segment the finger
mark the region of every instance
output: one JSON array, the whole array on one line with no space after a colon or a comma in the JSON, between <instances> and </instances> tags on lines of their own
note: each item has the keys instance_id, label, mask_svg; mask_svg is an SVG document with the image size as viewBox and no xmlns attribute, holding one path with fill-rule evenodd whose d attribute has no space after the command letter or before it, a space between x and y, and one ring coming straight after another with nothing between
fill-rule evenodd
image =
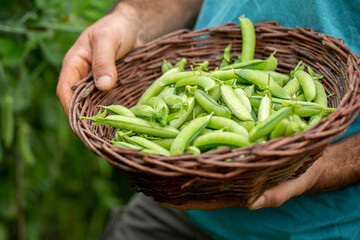
<instances>
[{"instance_id":1,"label":"finger","mask_svg":"<svg viewBox=\"0 0 360 240\"><path fill-rule=\"evenodd\" d=\"M281 205L292 197L301 195L305 192L314 184L316 177L314 178L313 171L309 171L304 174L299 177L299 178L288 180L264 192L264 194L254 203L249 207L250 210L254 210L262 208L273 207L277 207ZM314 168L309 168L312 170Z\"/></svg>"},{"instance_id":2,"label":"finger","mask_svg":"<svg viewBox=\"0 0 360 240\"><path fill-rule=\"evenodd\" d=\"M93 32L90 39L93 53L92 64L92 69L96 87L100 90L105 91L110 90L114 85L117 79L117 73L115 63L115 61L125 55L131 49L135 42L135 37L126 37L132 34L126 35L125 31L121 25L115 27L117 28L101 29L97 30Z\"/></svg>"},{"instance_id":3,"label":"finger","mask_svg":"<svg viewBox=\"0 0 360 240\"><path fill-rule=\"evenodd\" d=\"M78 53L82 50L76 50L76 47L69 50L68 54L64 58L63 63L58 82L56 92L59 99L62 105L64 110L67 117L69 116L69 109L70 103L73 93L71 87L83 78L87 76L90 71L90 63L85 57L81 57L85 54Z\"/></svg>"}]
</instances>

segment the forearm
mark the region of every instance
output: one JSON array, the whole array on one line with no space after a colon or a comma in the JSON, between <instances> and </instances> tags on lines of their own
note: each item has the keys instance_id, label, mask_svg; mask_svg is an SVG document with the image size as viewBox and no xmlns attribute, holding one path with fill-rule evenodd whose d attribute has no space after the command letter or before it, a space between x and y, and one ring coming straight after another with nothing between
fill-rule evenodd
<instances>
[{"instance_id":1,"label":"forearm","mask_svg":"<svg viewBox=\"0 0 360 240\"><path fill-rule=\"evenodd\" d=\"M132 22L137 30L137 44L142 44L162 35L178 29L191 27L195 21L203 0L170 0L172 1L164 0L122 0L113 8L112 14L125 14Z\"/></svg>"},{"instance_id":2,"label":"forearm","mask_svg":"<svg viewBox=\"0 0 360 240\"><path fill-rule=\"evenodd\" d=\"M343 140L335 144L328 146L324 152L322 157L314 163L314 167L319 171L318 179L313 186L307 193L323 192L338 189L354 183L360 182L360 133L359 133L351 137Z\"/></svg>"}]
</instances>

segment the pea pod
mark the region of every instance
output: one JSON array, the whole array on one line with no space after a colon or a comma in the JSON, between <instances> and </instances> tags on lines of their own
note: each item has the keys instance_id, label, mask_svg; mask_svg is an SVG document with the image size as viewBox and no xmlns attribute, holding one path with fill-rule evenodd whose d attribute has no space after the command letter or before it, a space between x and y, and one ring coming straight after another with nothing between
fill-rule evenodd
<instances>
[{"instance_id":1,"label":"pea pod","mask_svg":"<svg viewBox=\"0 0 360 240\"><path fill-rule=\"evenodd\" d=\"M243 89L246 94L247 97L252 96L255 94L255 89L254 85L249 85L251 86L248 86Z\"/></svg>"},{"instance_id":2,"label":"pea pod","mask_svg":"<svg viewBox=\"0 0 360 240\"><path fill-rule=\"evenodd\" d=\"M310 117L319 113L325 108L319 104L313 102L301 101L288 100L280 99L272 97L272 103L274 110L278 110L284 106L288 106L290 105L294 106L294 113L301 117ZM263 97L264 96L250 96L249 99L254 109L259 108L259 106L260 102Z\"/></svg>"},{"instance_id":3,"label":"pea pod","mask_svg":"<svg viewBox=\"0 0 360 240\"><path fill-rule=\"evenodd\" d=\"M170 148L174 140L174 138L163 138L159 139L155 139L151 140L153 142L158 145L163 147L164 148L168 150L170 150Z\"/></svg>"},{"instance_id":4,"label":"pea pod","mask_svg":"<svg viewBox=\"0 0 360 240\"><path fill-rule=\"evenodd\" d=\"M188 100L188 107L185 111L185 109L181 110L181 114L182 113L180 117L170 122L170 126L176 128L178 128L186 121L193 111L195 106L195 99L194 97L190 97Z\"/></svg>"},{"instance_id":5,"label":"pea pod","mask_svg":"<svg viewBox=\"0 0 360 240\"><path fill-rule=\"evenodd\" d=\"M147 105L143 104L141 105L136 105L132 107L129 109L135 116L139 117L152 118L150 119L155 118L156 114L155 110L151 107Z\"/></svg>"},{"instance_id":6,"label":"pea pod","mask_svg":"<svg viewBox=\"0 0 360 240\"><path fill-rule=\"evenodd\" d=\"M137 136L129 137L127 136L125 137L126 141L127 141L133 144L139 145L139 146L144 148L145 149L156 151L155 153L163 155L168 156L170 155L169 151L161 146L147 139Z\"/></svg>"},{"instance_id":7,"label":"pea pod","mask_svg":"<svg viewBox=\"0 0 360 240\"><path fill-rule=\"evenodd\" d=\"M306 100L310 102L314 100L316 96L316 89L314 81L312 77L307 73L305 71L299 70L300 71L296 71L294 75L298 80L303 91L305 95L306 99Z\"/></svg>"},{"instance_id":8,"label":"pea pod","mask_svg":"<svg viewBox=\"0 0 360 240\"><path fill-rule=\"evenodd\" d=\"M28 124L23 121L19 121L18 125L17 138L17 145L19 149L20 154L23 160L28 164L33 165L36 161L33 151L31 147L31 143L29 138L30 136L30 128Z\"/></svg>"},{"instance_id":9,"label":"pea pod","mask_svg":"<svg viewBox=\"0 0 360 240\"><path fill-rule=\"evenodd\" d=\"M179 72L182 70L179 68L173 68L169 70L157 79L151 84L149 88L147 88L140 98L137 103L137 105L141 105L144 101L150 98L159 94L163 89L162 81L175 73Z\"/></svg>"},{"instance_id":10,"label":"pea pod","mask_svg":"<svg viewBox=\"0 0 360 240\"><path fill-rule=\"evenodd\" d=\"M158 97L162 98L167 105L171 108L177 108L186 107L187 105L187 101L178 95L175 94L176 91L175 88L171 87L166 87L158 96Z\"/></svg>"},{"instance_id":11,"label":"pea pod","mask_svg":"<svg viewBox=\"0 0 360 240\"><path fill-rule=\"evenodd\" d=\"M233 115L231 119L236 122L243 127L249 132L252 128L254 128L256 124L255 121L245 121L241 120L234 116Z\"/></svg>"},{"instance_id":12,"label":"pea pod","mask_svg":"<svg viewBox=\"0 0 360 240\"><path fill-rule=\"evenodd\" d=\"M164 59L163 62L161 69L162 73L164 74L169 71L169 70L173 68L172 64L167 61Z\"/></svg>"},{"instance_id":13,"label":"pea pod","mask_svg":"<svg viewBox=\"0 0 360 240\"><path fill-rule=\"evenodd\" d=\"M121 115L131 117L136 117L134 113L127 108L123 106L119 105L110 105L108 106L103 106L101 107L105 109L109 112L113 114Z\"/></svg>"},{"instance_id":14,"label":"pea pod","mask_svg":"<svg viewBox=\"0 0 360 240\"><path fill-rule=\"evenodd\" d=\"M180 80L186 78L196 76L207 76L210 74L206 72L196 71L185 71L183 72L179 72L171 74L169 74L161 79L159 84L161 85L159 86L166 86L170 85L175 84Z\"/></svg>"},{"instance_id":15,"label":"pea pod","mask_svg":"<svg viewBox=\"0 0 360 240\"><path fill-rule=\"evenodd\" d=\"M201 153L200 149L194 146L188 146L186 150L187 153L194 153L192 154L197 155L201 154Z\"/></svg>"},{"instance_id":16,"label":"pea pod","mask_svg":"<svg viewBox=\"0 0 360 240\"><path fill-rule=\"evenodd\" d=\"M249 135L247 130L236 122L235 121L228 118L220 117L216 116L212 116L207 126L208 128L217 129L222 129L229 132L232 132L240 134L247 136Z\"/></svg>"},{"instance_id":17,"label":"pea pod","mask_svg":"<svg viewBox=\"0 0 360 240\"><path fill-rule=\"evenodd\" d=\"M257 125L250 131L249 136L250 140L253 141L260 138L264 137L271 133L275 128L278 123L283 119L289 117L293 112L293 108L294 107L290 106L289 107L285 107L280 109L271 115L264 121Z\"/></svg>"},{"instance_id":18,"label":"pea pod","mask_svg":"<svg viewBox=\"0 0 360 240\"><path fill-rule=\"evenodd\" d=\"M270 134L270 139L273 139L278 138L286 135L285 134L285 133L287 126L290 122L286 117L285 119L283 119L277 124L275 128Z\"/></svg>"},{"instance_id":19,"label":"pea pod","mask_svg":"<svg viewBox=\"0 0 360 240\"><path fill-rule=\"evenodd\" d=\"M227 85L222 85L221 88L221 92L222 98L226 105L232 112L236 117L242 120L246 121L253 120L251 114L241 101L237 96L232 87L231 87Z\"/></svg>"},{"instance_id":20,"label":"pea pod","mask_svg":"<svg viewBox=\"0 0 360 240\"><path fill-rule=\"evenodd\" d=\"M256 70L248 70L247 69L236 72L237 75L247 81L256 85L261 89L264 90L268 90L271 94L273 96L284 99L291 99L291 98L282 87L275 82L270 75L268 75L260 71Z\"/></svg>"},{"instance_id":21,"label":"pea pod","mask_svg":"<svg viewBox=\"0 0 360 240\"><path fill-rule=\"evenodd\" d=\"M153 108L155 112L155 118L159 120L159 121L164 127L167 123L167 118L169 113L169 109L167 104L166 104L162 98L158 97L152 97L142 103L145 105L147 105Z\"/></svg>"},{"instance_id":22,"label":"pea pod","mask_svg":"<svg viewBox=\"0 0 360 240\"><path fill-rule=\"evenodd\" d=\"M250 113L252 110L252 109L250 101L247 96L244 90L243 90L239 88L238 88L234 90L235 93L243 104L247 109Z\"/></svg>"},{"instance_id":23,"label":"pea pod","mask_svg":"<svg viewBox=\"0 0 360 240\"><path fill-rule=\"evenodd\" d=\"M256 42L255 31L254 27L252 23L249 18L243 17L239 17L241 31L242 37L242 47L241 62L243 62L248 61L253 59L255 51L255 46Z\"/></svg>"},{"instance_id":24,"label":"pea pod","mask_svg":"<svg viewBox=\"0 0 360 240\"><path fill-rule=\"evenodd\" d=\"M300 89L300 85L296 77L292 78L283 88L288 94L290 96L292 96L296 94Z\"/></svg>"},{"instance_id":25,"label":"pea pod","mask_svg":"<svg viewBox=\"0 0 360 240\"><path fill-rule=\"evenodd\" d=\"M231 113L229 109L227 107L219 105L217 102L207 95L204 91L196 89L194 93L194 96L197 102L206 112L211 113L213 112L215 116L218 116L226 118L231 118Z\"/></svg>"},{"instance_id":26,"label":"pea pod","mask_svg":"<svg viewBox=\"0 0 360 240\"><path fill-rule=\"evenodd\" d=\"M141 149L143 148L137 145L121 141L111 141L112 145L116 146L117 147L125 148L134 149Z\"/></svg>"},{"instance_id":27,"label":"pea pod","mask_svg":"<svg viewBox=\"0 0 360 240\"><path fill-rule=\"evenodd\" d=\"M171 146L170 150L170 154L172 155L183 154L186 149L191 141L206 127L209 122L211 118L211 114L207 116L201 117L194 119L183 129L181 131L174 140L174 141Z\"/></svg>"},{"instance_id":28,"label":"pea pod","mask_svg":"<svg viewBox=\"0 0 360 240\"><path fill-rule=\"evenodd\" d=\"M184 87L188 85L193 86L198 86L202 87L205 91L208 91L215 87L216 84L215 83L210 77L204 76L192 76L180 80L176 82L175 87L175 88Z\"/></svg>"},{"instance_id":29,"label":"pea pod","mask_svg":"<svg viewBox=\"0 0 360 240\"><path fill-rule=\"evenodd\" d=\"M231 132L215 132L200 136L195 140L193 145L201 149L202 148L207 148L221 145L221 146L242 147L250 145L250 143L248 137L241 134L239 134Z\"/></svg>"},{"instance_id":30,"label":"pea pod","mask_svg":"<svg viewBox=\"0 0 360 240\"><path fill-rule=\"evenodd\" d=\"M266 61L261 59L252 59L252 60L236 63L222 67L221 66L220 70L240 69L254 69L259 70L263 69L265 64L266 64Z\"/></svg>"},{"instance_id":31,"label":"pea pod","mask_svg":"<svg viewBox=\"0 0 360 240\"><path fill-rule=\"evenodd\" d=\"M281 86L286 85L290 79L290 77L289 75L274 71L266 71L262 70L262 72L266 74L271 76L275 82L279 84Z\"/></svg>"},{"instance_id":32,"label":"pea pod","mask_svg":"<svg viewBox=\"0 0 360 240\"><path fill-rule=\"evenodd\" d=\"M325 107L329 106L328 105L327 99L327 95L323 86L318 80L314 81L316 90L316 96L314 100L314 102L319 104Z\"/></svg>"},{"instance_id":33,"label":"pea pod","mask_svg":"<svg viewBox=\"0 0 360 240\"><path fill-rule=\"evenodd\" d=\"M236 79L237 84L238 83L251 84L251 82L247 81L244 79L240 77L236 74L237 72L242 71L242 69L238 69L236 70L232 69L230 70L218 70L211 72L209 76L212 78L217 79L221 81Z\"/></svg>"},{"instance_id":34,"label":"pea pod","mask_svg":"<svg viewBox=\"0 0 360 240\"><path fill-rule=\"evenodd\" d=\"M277 68L278 62L279 61L275 58L274 54L276 53L272 53L265 61L264 67L260 70L269 71L273 71Z\"/></svg>"},{"instance_id":35,"label":"pea pod","mask_svg":"<svg viewBox=\"0 0 360 240\"><path fill-rule=\"evenodd\" d=\"M258 122L262 122L266 120L271 114L272 110L272 105L271 98L270 94L268 94L266 93L264 97L261 99L258 112Z\"/></svg>"},{"instance_id":36,"label":"pea pod","mask_svg":"<svg viewBox=\"0 0 360 240\"><path fill-rule=\"evenodd\" d=\"M120 129L131 130L138 133L142 133L154 136L166 138L172 138L177 136L179 132L177 129L170 126L161 126L156 124L152 124L148 121L143 119L129 117L117 115L110 115L106 117L98 117L96 120L97 122L106 126L111 126ZM85 119L94 120L92 117L80 117L81 119Z\"/></svg>"}]
</instances>

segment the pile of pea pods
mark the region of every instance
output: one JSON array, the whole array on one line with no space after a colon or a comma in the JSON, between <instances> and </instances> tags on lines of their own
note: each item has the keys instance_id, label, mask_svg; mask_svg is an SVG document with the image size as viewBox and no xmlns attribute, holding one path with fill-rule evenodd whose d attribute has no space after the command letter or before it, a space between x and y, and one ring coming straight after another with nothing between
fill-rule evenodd
<instances>
[{"instance_id":1,"label":"pile of pea pods","mask_svg":"<svg viewBox=\"0 0 360 240\"><path fill-rule=\"evenodd\" d=\"M255 35L252 23L246 18L239 18L242 25L243 44L242 49L242 55L236 59L230 54L232 45L230 44L224 49L221 64L213 70L209 71L207 61L200 63L193 63L190 70L183 70L188 61L184 58L173 65L165 60L162 66L162 75L152 83L140 98L135 106L129 108L119 105L103 106L104 110L99 112L96 116L81 118L93 120L95 124L102 124L118 129L111 143L116 146L126 148L137 149L142 152L169 156L187 153L198 154L223 147L237 148L265 142L280 137L289 136L307 129L336 110L328 106L328 97L320 80L323 76L317 74L310 68L305 68L301 61L289 74L275 72L278 62L273 52L267 59L254 59L255 41Z\"/></svg>"}]
</instances>

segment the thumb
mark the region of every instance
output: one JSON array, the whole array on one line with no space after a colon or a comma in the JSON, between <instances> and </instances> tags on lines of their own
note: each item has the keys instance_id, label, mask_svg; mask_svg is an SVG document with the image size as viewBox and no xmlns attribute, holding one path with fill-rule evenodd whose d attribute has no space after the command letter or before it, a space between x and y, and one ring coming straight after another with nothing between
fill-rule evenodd
<instances>
[{"instance_id":1,"label":"thumb","mask_svg":"<svg viewBox=\"0 0 360 240\"><path fill-rule=\"evenodd\" d=\"M95 80L95 84L98 89L102 91L106 91L111 89L114 85L117 79L117 73L115 65L115 55L117 50L114 44L109 44L110 39L106 39L106 37L102 37L107 41L102 41L97 37L95 37L92 42L92 67L93 77Z\"/></svg>"},{"instance_id":2,"label":"thumb","mask_svg":"<svg viewBox=\"0 0 360 240\"><path fill-rule=\"evenodd\" d=\"M115 60L116 60L122 57L131 50L135 43L136 37L135 32L129 28L126 24L121 24L108 28L101 26L102 28L96 31L94 31L91 37L92 57L92 68L93 76L95 80L95 84L98 89L102 91L106 91L111 89L117 81L117 72L115 64Z\"/></svg>"}]
</instances>

